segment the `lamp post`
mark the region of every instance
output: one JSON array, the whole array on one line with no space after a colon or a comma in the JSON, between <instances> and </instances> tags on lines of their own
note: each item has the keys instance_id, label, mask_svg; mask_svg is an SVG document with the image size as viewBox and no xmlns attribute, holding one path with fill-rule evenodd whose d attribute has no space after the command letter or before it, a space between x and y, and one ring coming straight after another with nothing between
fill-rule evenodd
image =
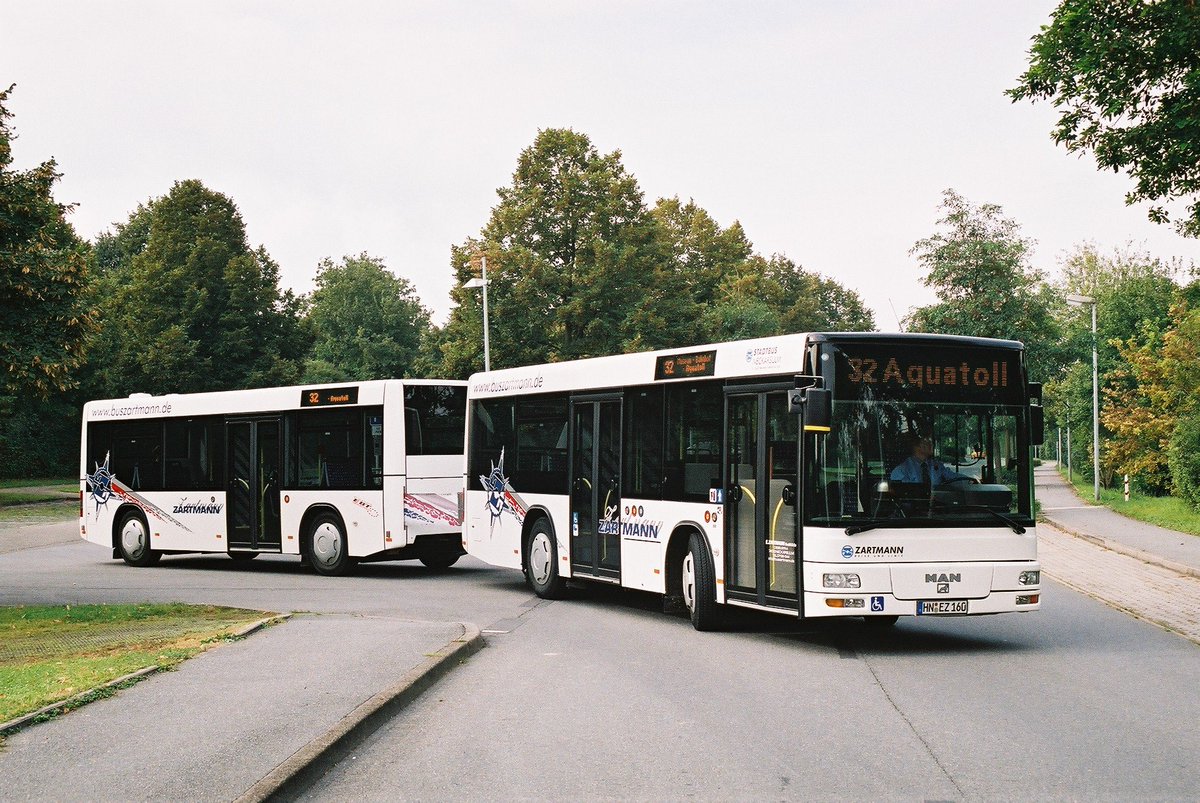
<instances>
[{"instance_id":1,"label":"lamp post","mask_svg":"<svg viewBox=\"0 0 1200 803\"><path fill-rule=\"evenodd\" d=\"M1094 498L1096 502L1100 502L1100 454L1098 400L1098 358L1097 335L1097 305L1094 297L1079 295L1068 295L1064 298L1070 306L1078 306L1091 305L1092 354L1093 370L1092 375L1093 397L1093 438Z\"/></svg>"},{"instance_id":2,"label":"lamp post","mask_svg":"<svg viewBox=\"0 0 1200 803\"><path fill-rule=\"evenodd\" d=\"M482 288L483 316L483 329L484 349L485 371L490 371L490 353L488 307L488 284L486 264L486 254L481 257L482 271L482 278L474 278L467 281L462 286L469 289Z\"/></svg>"}]
</instances>

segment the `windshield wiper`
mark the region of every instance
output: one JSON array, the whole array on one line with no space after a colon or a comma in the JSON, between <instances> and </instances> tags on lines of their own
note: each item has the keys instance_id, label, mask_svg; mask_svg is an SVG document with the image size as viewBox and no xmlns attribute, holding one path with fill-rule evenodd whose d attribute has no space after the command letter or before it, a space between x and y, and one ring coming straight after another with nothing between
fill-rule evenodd
<instances>
[{"instance_id":1,"label":"windshield wiper","mask_svg":"<svg viewBox=\"0 0 1200 803\"><path fill-rule=\"evenodd\" d=\"M1026 528L1008 516L992 508L981 505L963 506L973 509L983 510L1009 526L1015 534L1025 534Z\"/></svg>"}]
</instances>

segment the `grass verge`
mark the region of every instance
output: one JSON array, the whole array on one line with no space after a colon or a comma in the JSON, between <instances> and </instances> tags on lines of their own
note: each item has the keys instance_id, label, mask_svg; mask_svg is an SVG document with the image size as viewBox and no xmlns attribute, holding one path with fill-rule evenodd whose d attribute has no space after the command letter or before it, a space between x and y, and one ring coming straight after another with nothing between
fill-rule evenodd
<instances>
[{"instance_id":1,"label":"grass verge","mask_svg":"<svg viewBox=\"0 0 1200 803\"><path fill-rule=\"evenodd\" d=\"M20 505L58 501L62 501L64 497L63 492L51 489L47 490L33 489L19 489L15 490L0 490L0 508L12 505Z\"/></svg>"},{"instance_id":2,"label":"grass verge","mask_svg":"<svg viewBox=\"0 0 1200 803\"><path fill-rule=\"evenodd\" d=\"M1165 528L1200 536L1200 514L1193 510L1183 501L1174 497L1156 497L1143 495L1131 490L1130 501L1124 501L1123 491L1101 487L1101 503L1116 512L1133 519L1157 525ZM1081 498L1090 503L1094 498L1094 485L1091 476L1082 477L1077 474L1070 480ZM1060 473L1066 480L1066 472L1060 468Z\"/></svg>"},{"instance_id":3,"label":"grass verge","mask_svg":"<svg viewBox=\"0 0 1200 803\"><path fill-rule=\"evenodd\" d=\"M171 667L226 639L243 627L268 615L262 611L172 603L131 605L25 606L0 609L0 722L4 722L68 698L148 666ZM106 689L74 704L72 708L113 693Z\"/></svg>"},{"instance_id":4,"label":"grass verge","mask_svg":"<svg viewBox=\"0 0 1200 803\"><path fill-rule=\"evenodd\" d=\"M53 477L51 478L30 478L0 479L0 489L43 487L63 488L68 491L77 490L79 486L79 481L71 477Z\"/></svg>"},{"instance_id":5,"label":"grass verge","mask_svg":"<svg viewBox=\"0 0 1200 803\"><path fill-rule=\"evenodd\" d=\"M64 500L41 504L23 505L6 505L0 506L0 524L25 524L58 521L69 519L79 519L79 504L77 500Z\"/></svg>"}]
</instances>

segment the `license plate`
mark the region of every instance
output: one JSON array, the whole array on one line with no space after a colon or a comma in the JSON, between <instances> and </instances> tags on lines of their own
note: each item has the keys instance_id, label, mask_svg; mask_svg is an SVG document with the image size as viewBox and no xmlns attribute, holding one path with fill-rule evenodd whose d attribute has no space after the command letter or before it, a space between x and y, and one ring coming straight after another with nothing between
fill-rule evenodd
<instances>
[{"instance_id":1,"label":"license plate","mask_svg":"<svg viewBox=\"0 0 1200 803\"><path fill-rule=\"evenodd\" d=\"M942 600L922 601L918 602L917 611L918 615L966 614L968 611L968 600Z\"/></svg>"}]
</instances>

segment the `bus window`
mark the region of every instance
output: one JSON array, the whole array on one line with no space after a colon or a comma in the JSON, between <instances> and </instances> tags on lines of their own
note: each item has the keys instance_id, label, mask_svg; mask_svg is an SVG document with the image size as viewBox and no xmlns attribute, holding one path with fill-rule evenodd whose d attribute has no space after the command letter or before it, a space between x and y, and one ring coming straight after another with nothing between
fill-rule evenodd
<instances>
[{"instance_id":1,"label":"bus window","mask_svg":"<svg viewBox=\"0 0 1200 803\"><path fill-rule=\"evenodd\" d=\"M406 448L408 455L446 455L461 454L463 447L463 432L465 420L466 392L465 387L445 385L405 385Z\"/></svg>"},{"instance_id":2,"label":"bus window","mask_svg":"<svg viewBox=\"0 0 1200 803\"><path fill-rule=\"evenodd\" d=\"M664 462L664 498L669 499L707 502L710 489L720 484L720 462L723 391L718 383L694 385L674 385L666 391L667 422Z\"/></svg>"},{"instance_id":3,"label":"bus window","mask_svg":"<svg viewBox=\"0 0 1200 803\"><path fill-rule=\"evenodd\" d=\"M626 395L623 489L623 496L648 499L658 499L662 497L664 424L663 413L663 393L661 388L640 388L629 391Z\"/></svg>"}]
</instances>

